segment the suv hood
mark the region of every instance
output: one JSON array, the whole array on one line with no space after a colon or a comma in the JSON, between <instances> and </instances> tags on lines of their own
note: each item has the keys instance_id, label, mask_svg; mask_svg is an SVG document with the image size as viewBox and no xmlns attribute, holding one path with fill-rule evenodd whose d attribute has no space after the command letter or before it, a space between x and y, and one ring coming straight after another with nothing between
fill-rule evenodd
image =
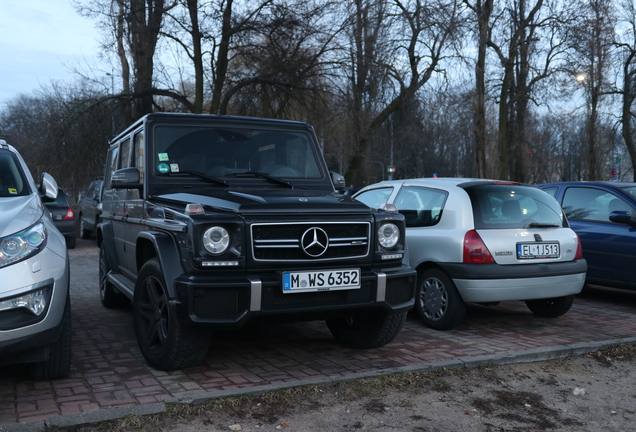
<instances>
[{"instance_id":1,"label":"suv hood","mask_svg":"<svg viewBox=\"0 0 636 432\"><path fill-rule=\"evenodd\" d=\"M35 193L27 196L0 198L0 237L4 237L21 231L36 223L42 217L43 211L43 207L38 196Z\"/></svg>"},{"instance_id":2,"label":"suv hood","mask_svg":"<svg viewBox=\"0 0 636 432\"><path fill-rule=\"evenodd\" d=\"M372 213L370 208L348 196L321 191L290 189L254 189L228 190L211 189L201 193L175 193L156 196L155 198L168 201L178 206L184 206L189 203L196 203L212 209L240 213L246 213L255 212L262 213L270 211L279 213L282 211L320 213L341 212Z\"/></svg>"}]
</instances>

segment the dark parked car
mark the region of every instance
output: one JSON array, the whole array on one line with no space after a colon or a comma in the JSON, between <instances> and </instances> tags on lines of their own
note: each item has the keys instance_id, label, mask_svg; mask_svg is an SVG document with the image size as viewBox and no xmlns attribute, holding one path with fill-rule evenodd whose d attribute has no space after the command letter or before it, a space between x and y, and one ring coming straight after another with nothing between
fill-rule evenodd
<instances>
[{"instance_id":1,"label":"dark parked car","mask_svg":"<svg viewBox=\"0 0 636 432\"><path fill-rule=\"evenodd\" d=\"M96 230L101 219L102 203L103 177L99 177L93 180L87 189L85 194L81 194L78 200L79 210L78 212L79 234L82 239L89 239Z\"/></svg>"},{"instance_id":2,"label":"dark parked car","mask_svg":"<svg viewBox=\"0 0 636 432\"><path fill-rule=\"evenodd\" d=\"M588 265L586 283L622 288L636 289L636 273L634 266L636 259L636 183L618 182L563 182L538 185L543 189L555 197L565 211L571 227L578 235L581 241L584 256Z\"/></svg>"},{"instance_id":3,"label":"dark parked car","mask_svg":"<svg viewBox=\"0 0 636 432\"><path fill-rule=\"evenodd\" d=\"M56 227L65 238L68 249L73 249L76 244L76 222L75 213L65 192L60 187L57 197L54 201L46 202L44 203L50 212L52 218Z\"/></svg>"}]
</instances>

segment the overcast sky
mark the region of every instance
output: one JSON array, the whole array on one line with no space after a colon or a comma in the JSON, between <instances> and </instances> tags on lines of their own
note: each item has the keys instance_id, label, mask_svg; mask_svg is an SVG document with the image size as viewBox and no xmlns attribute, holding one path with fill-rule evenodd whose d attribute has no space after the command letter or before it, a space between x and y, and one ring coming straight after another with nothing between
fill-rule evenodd
<instances>
[{"instance_id":1,"label":"overcast sky","mask_svg":"<svg viewBox=\"0 0 636 432\"><path fill-rule=\"evenodd\" d=\"M71 0L0 0L0 109L5 102L21 93L29 94L43 86L47 86L53 81L70 81L75 78L70 70L74 65L86 70L89 65L95 65L100 36L92 20L80 16L73 8Z\"/></svg>"}]
</instances>

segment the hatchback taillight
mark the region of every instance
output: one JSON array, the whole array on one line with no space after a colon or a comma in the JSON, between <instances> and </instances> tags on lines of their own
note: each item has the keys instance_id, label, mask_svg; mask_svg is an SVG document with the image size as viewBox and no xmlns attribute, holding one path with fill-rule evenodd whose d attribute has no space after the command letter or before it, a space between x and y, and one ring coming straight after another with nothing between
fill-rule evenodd
<instances>
[{"instance_id":1,"label":"hatchback taillight","mask_svg":"<svg viewBox=\"0 0 636 432\"><path fill-rule=\"evenodd\" d=\"M582 259L583 257L583 255L581 243L580 239L576 233L575 236L577 243L576 251L574 259Z\"/></svg>"},{"instance_id":2,"label":"hatchback taillight","mask_svg":"<svg viewBox=\"0 0 636 432\"><path fill-rule=\"evenodd\" d=\"M64 217L63 219L66 220L71 220L75 219L74 213L72 208L68 207L67 212Z\"/></svg>"},{"instance_id":3,"label":"hatchback taillight","mask_svg":"<svg viewBox=\"0 0 636 432\"><path fill-rule=\"evenodd\" d=\"M474 229L466 233L464 240L463 263L474 264L495 263L494 259L480 236Z\"/></svg>"}]
</instances>

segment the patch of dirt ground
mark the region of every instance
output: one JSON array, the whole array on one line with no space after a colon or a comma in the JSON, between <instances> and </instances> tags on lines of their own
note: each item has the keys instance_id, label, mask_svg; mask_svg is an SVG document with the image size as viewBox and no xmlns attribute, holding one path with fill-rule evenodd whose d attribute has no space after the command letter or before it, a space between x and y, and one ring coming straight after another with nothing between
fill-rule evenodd
<instances>
[{"instance_id":1,"label":"patch of dirt ground","mask_svg":"<svg viewBox=\"0 0 636 432\"><path fill-rule=\"evenodd\" d=\"M214 400L199 406L170 406L167 413L155 416L127 418L113 422L64 429L81 432L115 430L199 432L204 431L417 431L425 432L471 431L632 431L636 420L636 347L620 346L578 357L542 362L394 375L358 380L331 386L311 386L277 391L258 396L245 396Z\"/></svg>"}]
</instances>

